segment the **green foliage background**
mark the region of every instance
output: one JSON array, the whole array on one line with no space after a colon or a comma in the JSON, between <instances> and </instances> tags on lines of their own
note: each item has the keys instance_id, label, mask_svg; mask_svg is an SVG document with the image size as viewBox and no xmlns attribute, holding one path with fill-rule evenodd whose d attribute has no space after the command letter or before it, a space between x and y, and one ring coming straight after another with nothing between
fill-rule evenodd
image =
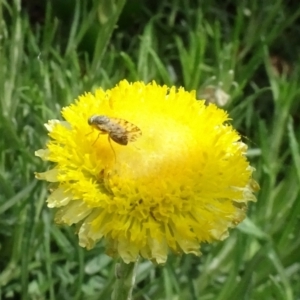
<instances>
[{"instance_id":1,"label":"green foliage background","mask_svg":"<svg viewBox=\"0 0 300 300\"><path fill-rule=\"evenodd\" d=\"M146 261L140 263L133 299L204 299L224 300L231 299L300 299L300 208L299 99L300 7L296 1L277 0L229 1L164 0L155 2L132 0L93 0L39 1L1 0L0 5L0 261L0 299L110 299L114 278L113 261L105 255L102 243L90 251L80 248L73 228L59 227L54 224L52 212L44 205L47 194L46 185L34 179L34 172L43 170L48 166L34 156L34 151L42 147L47 138L43 124L50 118L60 118L60 109L85 91L89 91L97 87L110 88L121 79L151 81L184 87L188 90L195 89L200 97L207 86L213 86L216 92L221 89L231 97L225 106L238 130L249 139L249 158L257 170L254 175L261 186L257 204L250 204L248 218L223 242L202 246L203 257L184 256L180 257L171 256L165 266L157 267Z\"/></svg>"}]
</instances>

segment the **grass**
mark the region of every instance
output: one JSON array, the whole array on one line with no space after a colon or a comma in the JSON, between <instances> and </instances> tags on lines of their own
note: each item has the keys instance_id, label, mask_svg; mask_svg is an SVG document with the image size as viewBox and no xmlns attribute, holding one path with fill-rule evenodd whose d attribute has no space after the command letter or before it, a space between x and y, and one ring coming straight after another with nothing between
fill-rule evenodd
<instances>
[{"instance_id":1,"label":"grass","mask_svg":"<svg viewBox=\"0 0 300 300\"><path fill-rule=\"evenodd\" d=\"M257 204L250 204L248 218L223 242L202 246L203 257L184 256L180 257L171 256L165 266L157 267L146 261L140 263L134 299L199 299L203 300L252 299L300 299L300 209L299 96L300 89L299 52L300 8L291 1L275 0L242 2L236 6L235 2L164 0L157 5L134 1L115 0L110 6L104 1L76 2L69 10L55 2L45 6L45 16L41 23L34 23L22 8L19 0L0 2L0 108L0 151L1 155L0 166L0 299L109 299L114 282L113 261L104 254L102 243L89 252L79 247L73 228L59 227L54 224L52 212L45 205L47 191L45 185L35 180L33 173L45 169L46 165L33 156L34 151L42 147L47 138L43 123L52 118L60 118L59 110L81 94L98 86L111 87L121 79L151 81L184 87L189 90L195 89L199 96L209 84L231 96L225 107L229 112L237 129L249 139L249 158L256 169L254 176L261 186ZM270 63L273 56L278 56L282 66L286 60L289 71L281 73Z\"/></svg>"}]
</instances>

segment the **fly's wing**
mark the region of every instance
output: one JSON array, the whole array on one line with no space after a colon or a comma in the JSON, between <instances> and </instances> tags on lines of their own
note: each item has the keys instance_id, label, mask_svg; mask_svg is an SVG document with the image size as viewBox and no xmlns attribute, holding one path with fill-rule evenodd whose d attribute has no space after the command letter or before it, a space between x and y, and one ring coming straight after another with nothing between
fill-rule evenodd
<instances>
[{"instance_id":1,"label":"fly's wing","mask_svg":"<svg viewBox=\"0 0 300 300\"><path fill-rule=\"evenodd\" d=\"M122 145L127 145L129 141L130 142L133 142L137 140L142 134L141 130L135 125L123 119L113 118L111 118L111 123L110 138L116 142Z\"/></svg>"}]
</instances>

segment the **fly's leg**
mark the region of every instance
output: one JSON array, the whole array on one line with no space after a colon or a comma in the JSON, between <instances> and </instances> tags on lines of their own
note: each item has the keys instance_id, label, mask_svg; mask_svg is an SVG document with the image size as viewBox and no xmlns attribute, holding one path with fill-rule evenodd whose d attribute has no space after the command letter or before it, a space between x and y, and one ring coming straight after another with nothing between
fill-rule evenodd
<instances>
[{"instance_id":1,"label":"fly's leg","mask_svg":"<svg viewBox=\"0 0 300 300\"><path fill-rule=\"evenodd\" d=\"M110 136L108 134L108 140L111 148L114 154L115 160L115 164L116 162L116 154L114 149L112 145Z\"/></svg>"}]
</instances>

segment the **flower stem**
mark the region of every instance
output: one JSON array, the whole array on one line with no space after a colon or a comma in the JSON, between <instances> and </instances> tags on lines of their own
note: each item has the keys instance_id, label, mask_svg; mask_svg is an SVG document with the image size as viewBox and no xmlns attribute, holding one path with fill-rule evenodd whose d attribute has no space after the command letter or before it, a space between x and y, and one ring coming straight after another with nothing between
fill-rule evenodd
<instances>
[{"instance_id":1,"label":"flower stem","mask_svg":"<svg viewBox=\"0 0 300 300\"><path fill-rule=\"evenodd\" d=\"M136 262L127 264L122 260L119 261L121 262L117 262L115 266L115 271L116 281L112 295L112 300L131 300L132 298L132 291L134 286L137 266L138 264L138 259Z\"/></svg>"}]
</instances>

